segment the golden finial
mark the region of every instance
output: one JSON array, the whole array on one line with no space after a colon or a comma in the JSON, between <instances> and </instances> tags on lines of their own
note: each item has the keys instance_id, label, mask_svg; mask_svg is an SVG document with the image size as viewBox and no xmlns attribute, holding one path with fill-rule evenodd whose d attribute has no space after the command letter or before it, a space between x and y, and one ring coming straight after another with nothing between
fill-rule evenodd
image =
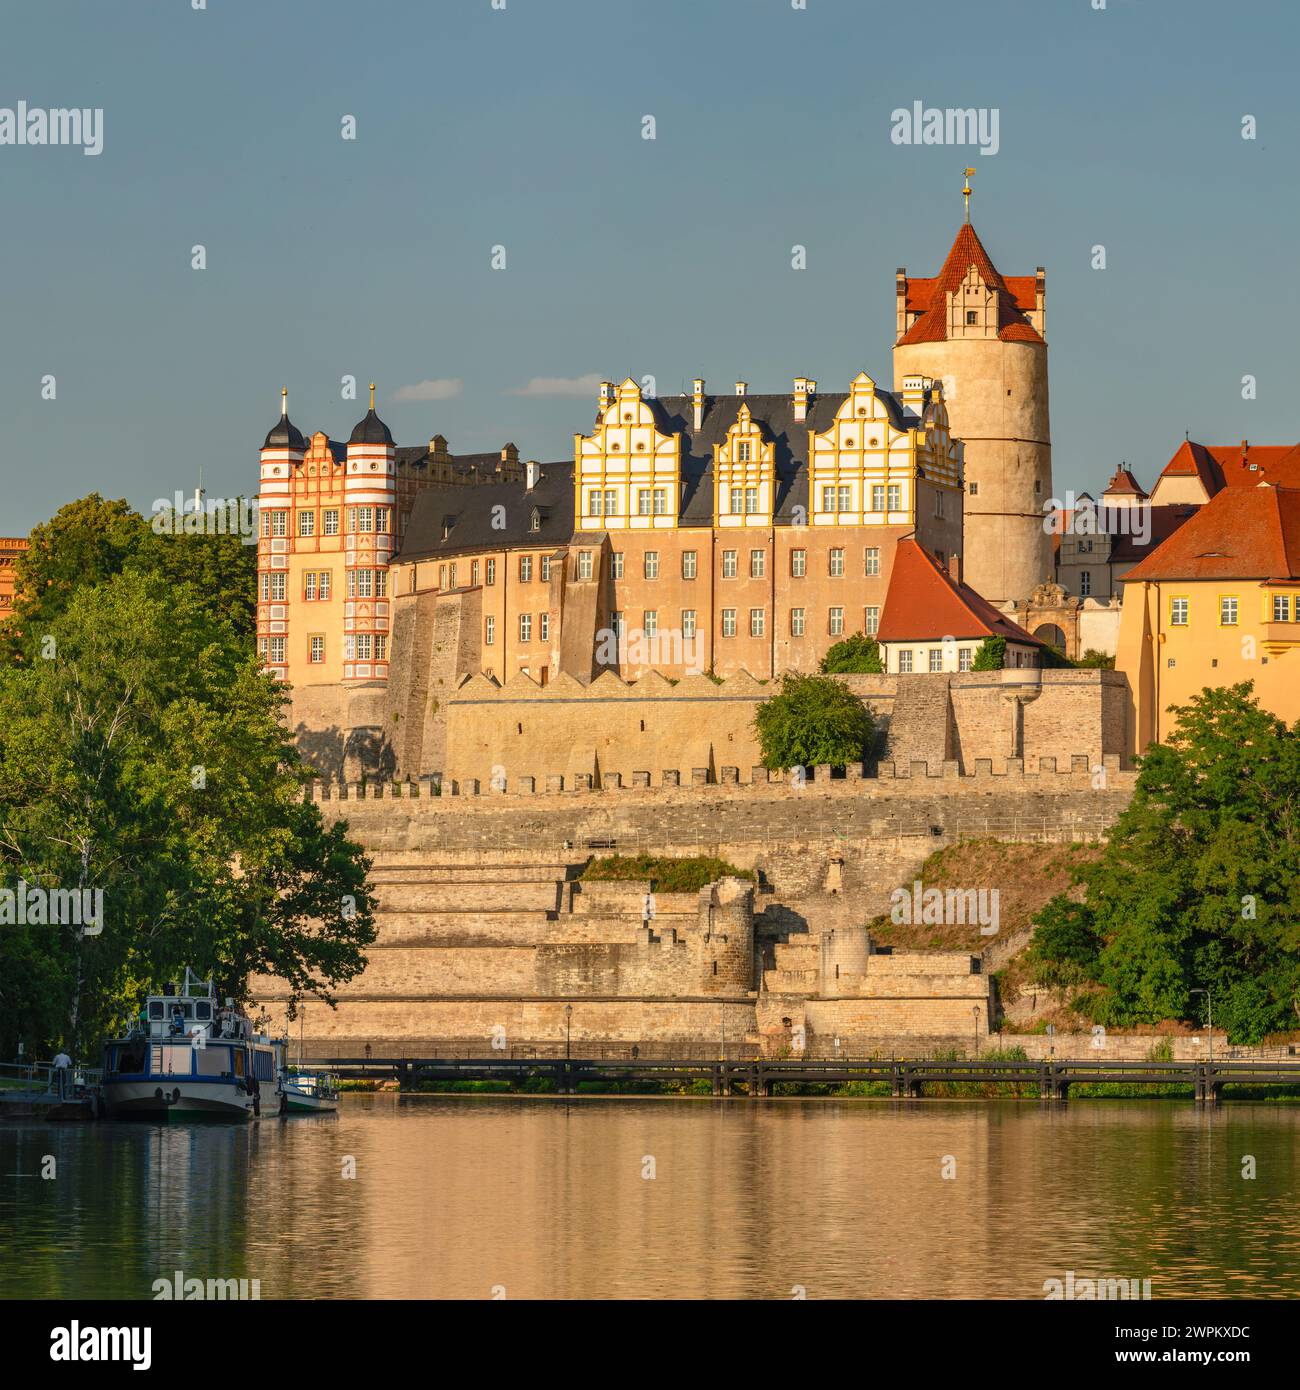
<instances>
[{"instance_id":1,"label":"golden finial","mask_svg":"<svg viewBox=\"0 0 1300 1390\"><path fill-rule=\"evenodd\" d=\"M287 416L287 386L282 388L282 418Z\"/></svg>"},{"instance_id":2,"label":"golden finial","mask_svg":"<svg viewBox=\"0 0 1300 1390\"><path fill-rule=\"evenodd\" d=\"M972 194L972 190L969 181L970 177L976 173L975 167L968 167L964 169L965 181L964 186L962 191L965 202L965 219L968 224L970 221L970 199Z\"/></svg>"},{"instance_id":3,"label":"golden finial","mask_svg":"<svg viewBox=\"0 0 1300 1390\"><path fill-rule=\"evenodd\" d=\"M375 403L374 396L375 398L375 383L371 382L369 386L370 396L370 410L373 411Z\"/></svg>"}]
</instances>

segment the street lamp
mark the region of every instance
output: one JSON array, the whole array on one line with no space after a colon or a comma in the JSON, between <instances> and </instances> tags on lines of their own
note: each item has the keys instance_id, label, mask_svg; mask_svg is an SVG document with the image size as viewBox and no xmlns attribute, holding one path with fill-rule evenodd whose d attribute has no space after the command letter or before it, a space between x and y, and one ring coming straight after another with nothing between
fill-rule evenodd
<instances>
[{"instance_id":1,"label":"street lamp","mask_svg":"<svg viewBox=\"0 0 1300 1390\"><path fill-rule=\"evenodd\" d=\"M974 1047L973 1058L977 1058L978 1054L979 1021L980 1011L979 1005L975 1005L972 1010L974 1023Z\"/></svg>"},{"instance_id":2,"label":"street lamp","mask_svg":"<svg viewBox=\"0 0 1300 1390\"><path fill-rule=\"evenodd\" d=\"M566 1004L565 1009L566 1035L566 1061L570 1059L571 1055L571 1017L573 1010L572 1004Z\"/></svg>"},{"instance_id":3,"label":"street lamp","mask_svg":"<svg viewBox=\"0 0 1300 1390\"><path fill-rule=\"evenodd\" d=\"M1210 987L1190 989L1190 995L1205 994L1207 1001L1207 1028L1208 1050L1208 1063L1212 1066L1213 1058L1212 1007L1212 996Z\"/></svg>"}]
</instances>

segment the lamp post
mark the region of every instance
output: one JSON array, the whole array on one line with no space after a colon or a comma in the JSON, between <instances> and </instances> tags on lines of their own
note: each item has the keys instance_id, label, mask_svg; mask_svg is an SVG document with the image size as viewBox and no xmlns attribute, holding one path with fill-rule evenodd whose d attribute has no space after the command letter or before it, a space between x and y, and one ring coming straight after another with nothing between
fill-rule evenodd
<instances>
[{"instance_id":1,"label":"lamp post","mask_svg":"<svg viewBox=\"0 0 1300 1390\"><path fill-rule=\"evenodd\" d=\"M1212 1011L1212 996L1210 987L1190 989L1191 995L1204 994L1207 1000L1207 1032L1208 1062L1212 1067L1213 1057Z\"/></svg>"},{"instance_id":2,"label":"lamp post","mask_svg":"<svg viewBox=\"0 0 1300 1390\"><path fill-rule=\"evenodd\" d=\"M975 1005L972 1010L973 1014L974 1028L974 1046L973 1059L978 1057L979 1018L980 1012L979 1006Z\"/></svg>"},{"instance_id":3,"label":"lamp post","mask_svg":"<svg viewBox=\"0 0 1300 1390\"><path fill-rule=\"evenodd\" d=\"M571 1058L571 1017L573 1009L571 1004L566 1004L565 1009L566 1035L566 1061Z\"/></svg>"}]
</instances>

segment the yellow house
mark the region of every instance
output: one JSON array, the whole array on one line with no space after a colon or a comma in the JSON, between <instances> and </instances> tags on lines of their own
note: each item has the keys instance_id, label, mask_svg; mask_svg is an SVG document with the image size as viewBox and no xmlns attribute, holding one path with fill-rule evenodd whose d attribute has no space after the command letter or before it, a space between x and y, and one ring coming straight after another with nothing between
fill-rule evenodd
<instances>
[{"instance_id":1,"label":"yellow house","mask_svg":"<svg viewBox=\"0 0 1300 1390\"><path fill-rule=\"evenodd\" d=\"M1205 688L1252 681L1260 704L1291 724L1300 718L1300 490L1266 482L1252 488L1226 488L1213 497L1160 546L1123 576L1124 597L1116 668L1127 675L1130 689L1129 733L1133 751L1141 753L1150 742L1165 740L1175 722L1169 707L1184 704Z\"/></svg>"}]
</instances>

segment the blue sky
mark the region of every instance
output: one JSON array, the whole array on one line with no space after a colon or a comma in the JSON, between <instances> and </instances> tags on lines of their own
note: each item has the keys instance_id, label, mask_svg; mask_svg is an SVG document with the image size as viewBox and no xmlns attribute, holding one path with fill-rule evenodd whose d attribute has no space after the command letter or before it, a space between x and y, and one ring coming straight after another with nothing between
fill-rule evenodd
<instances>
[{"instance_id":1,"label":"blue sky","mask_svg":"<svg viewBox=\"0 0 1300 1390\"><path fill-rule=\"evenodd\" d=\"M340 399L342 376L379 382L381 412L403 444L441 432L462 453L516 441L524 457L565 458L594 415L595 395L517 395L534 378L654 376L663 395L704 374L711 390L787 390L798 373L838 390L861 368L890 385L895 267L935 274L961 220L960 169L976 165L974 223L1003 274L1047 266L1055 489L1098 487L1122 458L1148 483L1182 438L1286 444L1300 439L1294 332L1300 292L1294 271L1300 90L1294 79L1300 10L1291 0L1106 0L932 0L924 6L856 0L576 0L369 0L211 0L197 13L188 0L3 0L0 105L104 107L104 152L0 146L4 215L0 406L5 429L0 534L20 533L92 488L142 506L202 479L214 496L254 490L257 450L287 383L295 423L345 438L365 404ZM891 144L890 112L913 103L999 109L1000 151ZM462 383L447 399L395 401L398 388L428 381ZM807 270L790 269L794 244L807 246ZM1107 270L1091 269L1092 245L1106 245ZM1257 376L1258 399L1242 400L1243 375ZM192 245L206 247L207 269L190 269ZM1258 139L1240 138L1245 114L1257 118ZM340 138L343 116L356 117L356 141ZM40 399L45 374L57 378L56 400ZM507 269L490 268L496 244L506 246Z\"/></svg>"}]
</instances>

